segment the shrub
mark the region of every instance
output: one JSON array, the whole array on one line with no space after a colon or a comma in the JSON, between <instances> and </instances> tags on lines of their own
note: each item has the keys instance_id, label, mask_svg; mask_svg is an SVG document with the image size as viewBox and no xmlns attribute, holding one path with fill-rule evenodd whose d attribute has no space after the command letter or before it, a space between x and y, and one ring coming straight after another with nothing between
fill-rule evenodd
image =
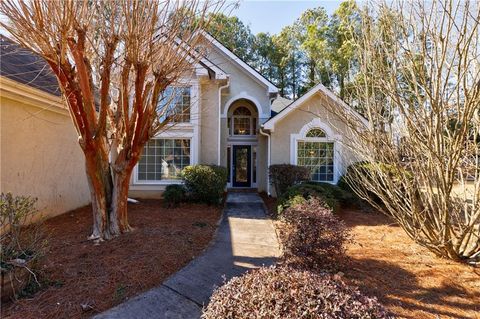
<instances>
[{"instance_id":1,"label":"shrub","mask_svg":"<svg viewBox=\"0 0 480 319\"><path fill-rule=\"evenodd\" d=\"M318 197L331 209L335 212L340 205L346 205L355 204L358 200L354 195L334 185L328 183L314 182L305 182L291 187L279 198L277 208L277 213L280 214L287 208L297 203L300 199L299 197L303 197L305 200L311 197Z\"/></svg>"},{"instance_id":2,"label":"shrub","mask_svg":"<svg viewBox=\"0 0 480 319\"><path fill-rule=\"evenodd\" d=\"M25 196L14 196L10 193L1 193L0 198L0 270L2 274L2 278L16 276L16 269L27 267L30 269L34 269L38 260L42 257L45 251L47 242L44 238L40 222L26 226L39 214L35 207L37 199ZM24 280L18 280L10 278L12 286L10 292L16 292L23 287L30 278L28 275ZM2 301L4 298L9 296L3 296Z\"/></svg>"},{"instance_id":3,"label":"shrub","mask_svg":"<svg viewBox=\"0 0 480 319\"><path fill-rule=\"evenodd\" d=\"M270 180L274 187L277 197L280 197L290 187L301 182L310 179L310 172L308 168L294 165L286 164L281 164L279 165L271 165L269 168Z\"/></svg>"},{"instance_id":4,"label":"shrub","mask_svg":"<svg viewBox=\"0 0 480 319\"><path fill-rule=\"evenodd\" d=\"M375 187L375 189L389 189L381 175L386 176L394 183L398 183L398 190L402 191L403 187L402 183L397 182L404 178L408 180L414 179L412 173L402 168L394 167L394 166L382 163L372 163L364 161L352 164L348 167L345 174L340 179L337 186L347 192L353 194L355 193L351 185L360 190L362 197L367 198L380 205L382 202L379 196L370 190L370 185L380 185L379 187ZM359 197L356 194L357 200Z\"/></svg>"},{"instance_id":5,"label":"shrub","mask_svg":"<svg viewBox=\"0 0 480 319\"><path fill-rule=\"evenodd\" d=\"M281 318L289 319L304 318L316 319L325 318L369 318L373 319L386 318L394 318L376 299L362 295L356 287L349 286L335 276L315 274L307 271L301 271L284 267L263 267L251 271L240 277L234 277L227 283L214 291L209 304L204 310L202 319L220 319Z\"/></svg>"},{"instance_id":6,"label":"shrub","mask_svg":"<svg viewBox=\"0 0 480 319\"><path fill-rule=\"evenodd\" d=\"M186 201L186 191L184 186L182 185L172 184L174 185L168 185L163 193L163 197L165 206L168 207L176 207L181 203Z\"/></svg>"},{"instance_id":7,"label":"shrub","mask_svg":"<svg viewBox=\"0 0 480 319\"><path fill-rule=\"evenodd\" d=\"M290 207L283 212L282 218L283 222L280 231L280 237L283 247L283 253L282 260L288 265L300 268L316 270L335 270L340 266L346 258L345 251L345 244L351 239L351 235L343 222L339 220L325 204L317 198L311 198L307 200Z\"/></svg>"},{"instance_id":8,"label":"shrub","mask_svg":"<svg viewBox=\"0 0 480 319\"><path fill-rule=\"evenodd\" d=\"M223 167L212 165L194 165L192 166L187 166L182 173L186 188L192 200L203 202L209 204L218 204L221 202L222 196L226 186L227 180L227 169Z\"/></svg>"}]
</instances>

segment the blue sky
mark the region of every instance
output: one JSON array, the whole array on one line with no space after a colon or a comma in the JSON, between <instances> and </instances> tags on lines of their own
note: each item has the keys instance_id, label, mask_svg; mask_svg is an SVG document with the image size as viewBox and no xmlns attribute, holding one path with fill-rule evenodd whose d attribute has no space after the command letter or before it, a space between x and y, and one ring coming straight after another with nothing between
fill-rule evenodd
<instances>
[{"instance_id":1,"label":"blue sky","mask_svg":"<svg viewBox=\"0 0 480 319\"><path fill-rule=\"evenodd\" d=\"M320 6L324 7L327 11L328 14L332 14L341 2L342 1L331 0L303 1L281 0L242 0L238 9L232 11L231 15L237 15L245 24L249 25L253 33L256 34L259 32L269 32L276 35L283 27L291 24L300 16L302 12L309 8L314 8Z\"/></svg>"}]
</instances>

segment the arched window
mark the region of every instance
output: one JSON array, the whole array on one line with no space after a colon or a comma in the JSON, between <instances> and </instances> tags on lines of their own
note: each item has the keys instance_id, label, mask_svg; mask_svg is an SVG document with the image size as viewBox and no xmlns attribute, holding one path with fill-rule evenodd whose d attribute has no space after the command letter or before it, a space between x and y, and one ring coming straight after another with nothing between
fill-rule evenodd
<instances>
[{"instance_id":1,"label":"arched window","mask_svg":"<svg viewBox=\"0 0 480 319\"><path fill-rule=\"evenodd\" d=\"M244 106L240 106L233 110L231 119L229 119L229 129L230 135L236 136L249 135L256 135L256 119L252 115L250 109Z\"/></svg>"},{"instance_id":2,"label":"arched window","mask_svg":"<svg viewBox=\"0 0 480 319\"><path fill-rule=\"evenodd\" d=\"M322 182L334 182L334 176L335 163L334 156L334 142L328 139L325 131L319 128L312 128L306 133L304 138L297 139L297 165L307 167L310 169L311 175L311 180Z\"/></svg>"},{"instance_id":3,"label":"arched window","mask_svg":"<svg viewBox=\"0 0 480 319\"><path fill-rule=\"evenodd\" d=\"M312 129L311 129L306 133L306 137L309 138L309 137L314 138L325 138L326 136L326 134L322 129L318 128L314 128Z\"/></svg>"}]
</instances>

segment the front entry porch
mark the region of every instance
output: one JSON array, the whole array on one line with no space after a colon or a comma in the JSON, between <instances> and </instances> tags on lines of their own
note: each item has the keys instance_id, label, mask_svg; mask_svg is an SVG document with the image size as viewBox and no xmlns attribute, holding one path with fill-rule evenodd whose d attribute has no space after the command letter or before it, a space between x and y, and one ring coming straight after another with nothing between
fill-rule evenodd
<instances>
[{"instance_id":1,"label":"front entry porch","mask_svg":"<svg viewBox=\"0 0 480 319\"><path fill-rule=\"evenodd\" d=\"M229 176L228 177L228 183L227 187L230 189L248 189L257 187L257 176L256 178L257 170L256 171L257 163L257 145L256 144L233 144L227 146L227 167Z\"/></svg>"}]
</instances>

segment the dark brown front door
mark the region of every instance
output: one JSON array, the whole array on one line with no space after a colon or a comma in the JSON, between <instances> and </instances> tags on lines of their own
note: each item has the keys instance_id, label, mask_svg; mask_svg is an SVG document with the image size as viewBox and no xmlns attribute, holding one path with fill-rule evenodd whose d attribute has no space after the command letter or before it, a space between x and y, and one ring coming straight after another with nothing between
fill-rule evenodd
<instances>
[{"instance_id":1,"label":"dark brown front door","mask_svg":"<svg viewBox=\"0 0 480 319\"><path fill-rule=\"evenodd\" d=\"M233 145L233 187L251 187L251 145Z\"/></svg>"}]
</instances>

